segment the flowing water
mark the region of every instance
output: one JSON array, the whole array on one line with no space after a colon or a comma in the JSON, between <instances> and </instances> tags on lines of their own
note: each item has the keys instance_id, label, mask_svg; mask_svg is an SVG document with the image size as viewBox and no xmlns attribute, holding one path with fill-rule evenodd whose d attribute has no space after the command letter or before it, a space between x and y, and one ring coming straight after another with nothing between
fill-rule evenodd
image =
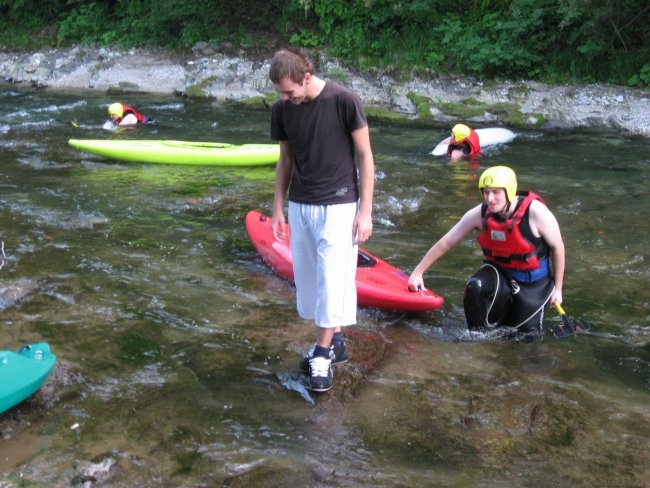
<instances>
[{"instance_id":1,"label":"flowing water","mask_svg":"<svg viewBox=\"0 0 650 488\"><path fill-rule=\"evenodd\" d=\"M94 92L47 92L0 84L0 235L7 257L0 275L0 349L16 349L25 342L48 341L59 360L55 372L38 396L0 415L0 481L5 486L287 486L412 487L445 486L646 486L650 475L650 349L649 232L650 141L609 131L521 131L511 144L486 151L478 165L463 163L452 166L428 153L449 130L372 124L371 134L377 169L373 236L365 248L409 272L427 250L469 207L478 203L477 177L486 166L508 163L518 173L521 189L532 188L544 197L562 226L567 252L564 304L568 315L590 322L591 333L559 341L550 332L560 319L548 311L543 339L528 343L466 333L461 300L465 280L480 263L480 252L471 238L445 256L425 276L426 285L446 298L442 310L410 315L361 308L350 346L374 366L363 370L354 359L335 370L335 380L347 385L309 398L289 389L288 375L313 339L313 329L296 317L292 285L275 276L254 252L242 224L248 209L271 210L274 168L227 168L121 163L75 151L67 145L68 138L146 138L232 142L269 142L268 111L170 97L132 96L128 101L156 120L156 125L112 132L101 128L111 97Z\"/></svg>"}]
</instances>

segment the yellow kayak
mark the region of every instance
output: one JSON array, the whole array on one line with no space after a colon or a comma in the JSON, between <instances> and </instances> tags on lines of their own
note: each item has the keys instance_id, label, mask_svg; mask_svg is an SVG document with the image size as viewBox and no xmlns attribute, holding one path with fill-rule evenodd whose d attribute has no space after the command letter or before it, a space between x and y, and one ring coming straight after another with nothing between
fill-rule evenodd
<instances>
[{"instance_id":1,"label":"yellow kayak","mask_svg":"<svg viewBox=\"0 0 650 488\"><path fill-rule=\"evenodd\" d=\"M275 164L279 157L279 144L249 144L237 145L225 143L219 143L166 140L111 140L89 139L69 139L69 145L75 149L115 160L132 162L189 165L244 166L251 166Z\"/></svg>"}]
</instances>

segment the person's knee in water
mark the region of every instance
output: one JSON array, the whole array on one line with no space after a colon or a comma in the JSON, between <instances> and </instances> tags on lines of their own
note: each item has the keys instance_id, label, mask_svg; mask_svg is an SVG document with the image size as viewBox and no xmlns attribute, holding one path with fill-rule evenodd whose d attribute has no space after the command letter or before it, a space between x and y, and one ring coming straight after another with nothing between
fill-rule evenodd
<instances>
[{"instance_id":1,"label":"person's knee in water","mask_svg":"<svg viewBox=\"0 0 650 488\"><path fill-rule=\"evenodd\" d=\"M469 279L466 285L463 300L466 323L469 330L476 331L483 331L487 328L496 327L502 321L512 301L509 288L503 276L491 265L485 264Z\"/></svg>"}]
</instances>

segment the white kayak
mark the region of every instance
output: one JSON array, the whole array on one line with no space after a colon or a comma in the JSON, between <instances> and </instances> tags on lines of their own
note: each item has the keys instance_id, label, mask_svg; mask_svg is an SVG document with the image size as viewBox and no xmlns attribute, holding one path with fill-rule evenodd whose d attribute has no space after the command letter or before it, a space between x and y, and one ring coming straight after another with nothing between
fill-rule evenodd
<instances>
[{"instance_id":1,"label":"white kayak","mask_svg":"<svg viewBox=\"0 0 650 488\"><path fill-rule=\"evenodd\" d=\"M493 127L495 128L484 128L474 129L478 136L481 148L492 145L511 142L516 136L516 134L510 130L505 128ZM448 145L450 141L450 137L447 137L439 143L433 150L431 154L435 156L442 156L446 155Z\"/></svg>"}]
</instances>

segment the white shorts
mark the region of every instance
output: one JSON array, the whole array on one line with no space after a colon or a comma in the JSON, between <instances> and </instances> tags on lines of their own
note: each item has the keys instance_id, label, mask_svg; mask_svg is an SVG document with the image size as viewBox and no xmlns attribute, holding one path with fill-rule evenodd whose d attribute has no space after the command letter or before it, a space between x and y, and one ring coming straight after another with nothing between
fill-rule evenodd
<instances>
[{"instance_id":1,"label":"white shorts","mask_svg":"<svg viewBox=\"0 0 650 488\"><path fill-rule=\"evenodd\" d=\"M352 233L353 224L358 208L357 203L329 205L312 205L289 202L288 215L298 313L303 319L314 320L317 327L330 328L356 324L357 297L355 280L358 254L358 248L354 241Z\"/></svg>"}]
</instances>

